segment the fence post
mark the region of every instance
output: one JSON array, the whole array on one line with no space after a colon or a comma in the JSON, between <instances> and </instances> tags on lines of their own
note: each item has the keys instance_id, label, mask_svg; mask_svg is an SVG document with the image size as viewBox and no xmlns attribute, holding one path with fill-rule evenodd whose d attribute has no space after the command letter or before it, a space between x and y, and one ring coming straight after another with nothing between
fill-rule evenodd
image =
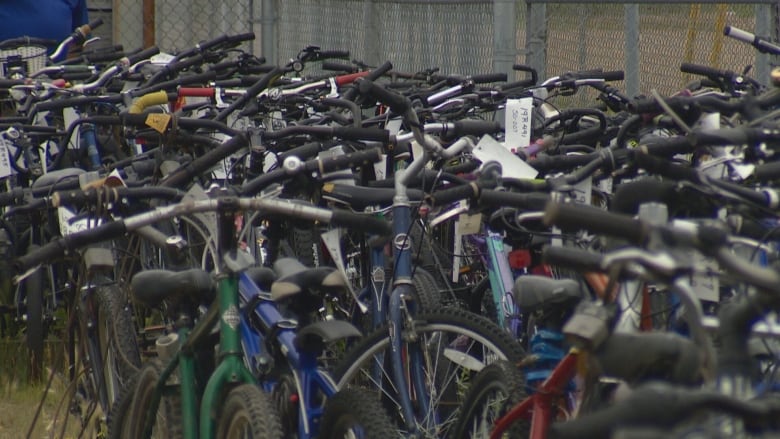
<instances>
[{"instance_id":1,"label":"fence post","mask_svg":"<svg viewBox=\"0 0 780 439\"><path fill-rule=\"evenodd\" d=\"M154 0L143 0L142 4L143 26L143 47L145 48L153 46L156 44L155 26L155 4Z\"/></svg>"},{"instance_id":2,"label":"fence post","mask_svg":"<svg viewBox=\"0 0 780 439\"><path fill-rule=\"evenodd\" d=\"M756 4L755 10L756 18L755 31L755 35L771 39L773 34L772 18L774 17L772 5L765 3ZM758 82L764 85L769 84L770 67L771 55L756 51L755 69L752 75Z\"/></svg>"},{"instance_id":3,"label":"fence post","mask_svg":"<svg viewBox=\"0 0 780 439\"><path fill-rule=\"evenodd\" d=\"M507 73L509 81L515 80L512 68L516 61L517 47L516 0L493 0L493 71L497 73Z\"/></svg>"},{"instance_id":4,"label":"fence post","mask_svg":"<svg viewBox=\"0 0 780 439\"><path fill-rule=\"evenodd\" d=\"M374 0L365 0L363 3L363 23L365 23L364 44L364 53L365 59L361 60L370 65L379 65L386 60L380 59L382 55L380 50L381 38L381 33L380 28L381 24L379 8Z\"/></svg>"},{"instance_id":5,"label":"fence post","mask_svg":"<svg viewBox=\"0 0 780 439\"><path fill-rule=\"evenodd\" d=\"M625 60L624 73L625 71L625 88L627 96L632 97L639 95L640 91L639 64L639 25L640 21L639 16L639 6L636 4L625 4L625 44L624 48Z\"/></svg>"},{"instance_id":6,"label":"fence post","mask_svg":"<svg viewBox=\"0 0 780 439\"><path fill-rule=\"evenodd\" d=\"M546 53L547 31L546 4L543 1L526 0L527 13L526 16L526 64L536 70L541 81L546 78Z\"/></svg>"},{"instance_id":7,"label":"fence post","mask_svg":"<svg viewBox=\"0 0 780 439\"><path fill-rule=\"evenodd\" d=\"M264 56L269 63L278 63L276 41L275 35L276 35L275 29L276 19L275 4L276 0L260 0L261 6L261 16L260 20L261 32L261 46L262 52L260 55Z\"/></svg>"}]
</instances>

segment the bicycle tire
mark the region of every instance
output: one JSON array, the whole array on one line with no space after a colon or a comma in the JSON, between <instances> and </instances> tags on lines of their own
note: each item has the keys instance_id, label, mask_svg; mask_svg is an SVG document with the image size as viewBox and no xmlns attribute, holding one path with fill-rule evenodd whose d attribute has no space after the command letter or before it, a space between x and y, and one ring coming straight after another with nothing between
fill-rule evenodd
<instances>
[{"instance_id":1,"label":"bicycle tire","mask_svg":"<svg viewBox=\"0 0 780 439\"><path fill-rule=\"evenodd\" d=\"M425 377L427 388L436 387L435 392L428 392L440 399L427 401L442 413L418 414L414 422L425 437L441 437L457 418L457 409L461 406L466 387L477 372L494 361L501 359L517 364L524 356L523 348L496 324L483 317L458 308L443 308L438 311L419 315L413 320L414 334L407 333L404 347L407 359L410 345L408 341L415 337L421 342L413 346L425 346L427 364L412 365L407 361L405 374L418 373ZM334 377L339 388L361 387L380 393L381 400L394 416L397 424L401 426L405 424L392 382L392 371L387 363L390 350L389 326L384 325L351 348L335 369ZM420 424L427 422L432 414L443 420L432 426ZM458 399L444 401L445 397Z\"/></svg>"},{"instance_id":2,"label":"bicycle tire","mask_svg":"<svg viewBox=\"0 0 780 439\"><path fill-rule=\"evenodd\" d=\"M106 425L107 423L107 439L123 439L122 433L128 431L128 423L130 419L129 413L131 406L139 373L135 373L122 387L116 400L107 414Z\"/></svg>"},{"instance_id":3,"label":"bicycle tire","mask_svg":"<svg viewBox=\"0 0 780 439\"><path fill-rule=\"evenodd\" d=\"M133 396L128 411L128 417L118 439L145 439L144 430L146 418L151 409L152 399L155 388L163 370L163 366L161 362L155 359L144 364L138 373L133 391ZM162 396L158 405L153 429L150 438L166 438L177 439L183 437L181 417L181 403L180 396L174 392Z\"/></svg>"},{"instance_id":4,"label":"bicycle tire","mask_svg":"<svg viewBox=\"0 0 780 439\"><path fill-rule=\"evenodd\" d=\"M327 400L321 424L319 437L326 438L348 438L393 439L398 438L398 433L387 413L375 397L359 389L345 389L338 392L332 397Z\"/></svg>"},{"instance_id":5,"label":"bicycle tire","mask_svg":"<svg viewBox=\"0 0 780 439\"><path fill-rule=\"evenodd\" d=\"M432 274L420 267L416 267L412 279L415 290L415 300L418 306L417 311L420 313L434 312L443 306L443 302L441 298L440 290Z\"/></svg>"},{"instance_id":6,"label":"bicycle tire","mask_svg":"<svg viewBox=\"0 0 780 439\"><path fill-rule=\"evenodd\" d=\"M37 381L42 379L43 368L44 332L44 276L42 268L38 267L22 282L22 286L25 298L25 313L26 317L25 322L26 343L29 353L29 376L32 381ZM27 249L27 254L41 247L37 245L30 245Z\"/></svg>"},{"instance_id":7,"label":"bicycle tire","mask_svg":"<svg viewBox=\"0 0 780 439\"><path fill-rule=\"evenodd\" d=\"M261 439L274 439L283 437L280 418L268 395L253 384L242 384L230 390L223 404L218 420L216 437L222 439Z\"/></svg>"},{"instance_id":8,"label":"bicycle tire","mask_svg":"<svg viewBox=\"0 0 780 439\"><path fill-rule=\"evenodd\" d=\"M117 284L109 284L97 288L95 292L98 314L98 337L104 374L104 385L108 393L109 401L109 407L103 408L107 412L118 397L119 391L135 374L141 366L141 359L131 309L125 306L121 290Z\"/></svg>"},{"instance_id":9,"label":"bicycle tire","mask_svg":"<svg viewBox=\"0 0 780 439\"><path fill-rule=\"evenodd\" d=\"M489 437L495 421L505 414L515 405L527 397L525 377L516 365L507 361L499 360L487 366L477 374L464 399L464 403L459 412L459 418L450 437L456 438L485 439ZM507 433L510 438L530 437L530 421L522 420L514 423Z\"/></svg>"}]
</instances>

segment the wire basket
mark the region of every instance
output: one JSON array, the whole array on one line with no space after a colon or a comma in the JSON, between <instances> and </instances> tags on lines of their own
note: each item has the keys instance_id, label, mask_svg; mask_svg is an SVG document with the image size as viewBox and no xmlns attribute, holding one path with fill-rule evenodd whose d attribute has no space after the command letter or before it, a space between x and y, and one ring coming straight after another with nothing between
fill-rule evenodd
<instances>
[{"instance_id":1,"label":"wire basket","mask_svg":"<svg viewBox=\"0 0 780 439\"><path fill-rule=\"evenodd\" d=\"M0 77L8 78L13 69L18 69L22 70L21 74L26 77L46 66L47 58L47 47L38 45L26 45L13 48L6 48L0 49Z\"/></svg>"}]
</instances>

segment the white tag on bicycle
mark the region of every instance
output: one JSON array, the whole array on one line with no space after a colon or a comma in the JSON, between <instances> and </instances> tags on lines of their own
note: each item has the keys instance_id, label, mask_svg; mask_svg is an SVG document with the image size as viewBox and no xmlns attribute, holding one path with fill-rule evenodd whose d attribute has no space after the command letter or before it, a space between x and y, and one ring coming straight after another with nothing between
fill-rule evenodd
<instances>
[{"instance_id":1,"label":"white tag on bicycle","mask_svg":"<svg viewBox=\"0 0 780 439\"><path fill-rule=\"evenodd\" d=\"M712 275L696 274L690 277L690 284L696 295L699 299L714 302L720 301L719 282L717 275L719 271L718 264L712 259L704 256L698 252L692 250L691 255L693 266L702 271L708 273L715 273Z\"/></svg>"},{"instance_id":2,"label":"white tag on bicycle","mask_svg":"<svg viewBox=\"0 0 780 439\"><path fill-rule=\"evenodd\" d=\"M94 221L94 219L87 217L74 221L71 219L76 215L71 211L64 207L58 207L58 216L61 235L66 236L75 233L86 230L101 224L101 221Z\"/></svg>"},{"instance_id":3,"label":"white tag on bicycle","mask_svg":"<svg viewBox=\"0 0 780 439\"><path fill-rule=\"evenodd\" d=\"M496 161L500 163L502 167L502 176L507 177L521 179L530 179L534 178L538 175L538 171L526 163L503 146L489 135L484 135L473 149L473 155L478 158L481 162Z\"/></svg>"},{"instance_id":4,"label":"white tag on bicycle","mask_svg":"<svg viewBox=\"0 0 780 439\"><path fill-rule=\"evenodd\" d=\"M597 186L600 190L607 194L612 194L613 190L613 181L612 177L607 177L599 180Z\"/></svg>"},{"instance_id":5,"label":"white tag on bicycle","mask_svg":"<svg viewBox=\"0 0 780 439\"><path fill-rule=\"evenodd\" d=\"M0 178L3 178L12 175L14 169L11 167L10 160L11 160L9 155L10 151L8 149L6 140L4 138L0 138Z\"/></svg>"},{"instance_id":6,"label":"white tag on bicycle","mask_svg":"<svg viewBox=\"0 0 780 439\"><path fill-rule=\"evenodd\" d=\"M589 177L574 186L573 196L576 203L590 205L592 201L592 179L593 178Z\"/></svg>"},{"instance_id":7,"label":"white tag on bicycle","mask_svg":"<svg viewBox=\"0 0 780 439\"><path fill-rule=\"evenodd\" d=\"M149 60L151 64L160 65L167 65L174 60L174 56L165 52L161 52L152 56Z\"/></svg>"},{"instance_id":8,"label":"white tag on bicycle","mask_svg":"<svg viewBox=\"0 0 780 439\"><path fill-rule=\"evenodd\" d=\"M461 214L458 220L460 233L463 235L470 235L477 234L480 232L482 221L482 214L476 214L472 215L464 213L465 214Z\"/></svg>"},{"instance_id":9,"label":"white tag on bicycle","mask_svg":"<svg viewBox=\"0 0 780 439\"><path fill-rule=\"evenodd\" d=\"M382 180L386 178L387 154L382 154L379 162L373 164L376 180Z\"/></svg>"},{"instance_id":10,"label":"white tag on bicycle","mask_svg":"<svg viewBox=\"0 0 780 439\"><path fill-rule=\"evenodd\" d=\"M529 97L520 99L507 99L506 103L505 120L505 148L513 153L519 148L524 148L530 144L531 134L531 116L533 108L533 98Z\"/></svg>"}]
</instances>

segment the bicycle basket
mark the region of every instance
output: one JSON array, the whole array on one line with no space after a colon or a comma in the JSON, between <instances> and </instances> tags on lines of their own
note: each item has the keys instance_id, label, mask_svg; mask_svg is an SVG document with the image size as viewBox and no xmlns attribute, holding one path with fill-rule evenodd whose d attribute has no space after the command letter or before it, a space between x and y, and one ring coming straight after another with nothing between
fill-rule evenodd
<instances>
[{"instance_id":1,"label":"bicycle basket","mask_svg":"<svg viewBox=\"0 0 780 439\"><path fill-rule=\"evenodd\" d=\"M7 78L12 69L20 69L22 75L28 76L46 66L47 58L47 47L38 45L25 45L13 48L6 48L0 49L0 77Z\"/></svg>"}]
</instances>

